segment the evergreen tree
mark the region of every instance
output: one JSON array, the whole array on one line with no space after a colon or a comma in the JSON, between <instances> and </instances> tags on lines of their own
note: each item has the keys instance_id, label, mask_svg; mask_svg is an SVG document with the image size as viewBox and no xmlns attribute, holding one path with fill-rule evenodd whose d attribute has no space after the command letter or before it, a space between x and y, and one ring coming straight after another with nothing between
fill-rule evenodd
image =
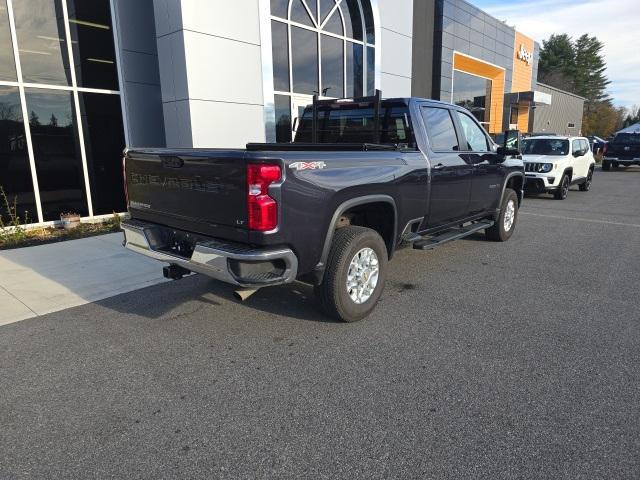
<instances>
[{"instance_id":1,"label":"evergreen tree","mask_svg":"<svg viewBox=\"0 0 640 480\"><path fill-rule=\"evenodd\" d=\"M39 119L39 118L35 111L32 111L30 115L29 120L30 125L35 126L39 126L41 125Z\"/></svg>"},{"instance_id":2,"label":"evergreen tree","mask_svg":"<svg viewBox=\"0 0 640 480\"><path fill-rule=\"evenodd\" d=\"M573 41L567 34L561 34L559 35L552 35L548 40L544 40L539 59L538 81L568 91L575 92L575 82L576 56Z\"/></svg>"}]
</instances>

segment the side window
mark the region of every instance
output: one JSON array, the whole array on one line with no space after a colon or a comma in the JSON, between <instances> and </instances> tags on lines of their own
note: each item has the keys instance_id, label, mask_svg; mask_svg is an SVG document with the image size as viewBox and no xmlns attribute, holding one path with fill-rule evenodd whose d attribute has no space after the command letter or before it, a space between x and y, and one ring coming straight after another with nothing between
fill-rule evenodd
<instances>
[{"instance_id":1,"label":"side window","mask_svg":"<svg viewBox=\"0 0 640 480\"><path fill-rule=\"evenodd\" d=\"M448 109L433 107L423 107L422 112L431 146L434 151L459 151L459 144L452 117Z\"/></svg>"},{"instance_id":2,"label":"side window","mask_svg":"<svg viewBox=\"0 0 640 480\"><path fill-rule=\"evenodd\" d=\"M575 154L579 152L582 148L581 141L579 140L574 140L572 143L572 153Z\"/></svg>"},{"instance_id":3,"label":"side window","mask_svg":"<svg viewBox=\"0 0 640 480\"><path fill-rule=\"evenodd\" d=\"M588 154L590 150L591 150L588 142L585 138L581 140L582 144L582 148L586 155L587 154Z\"/></svg>"},{"instance_id":4,"label":"side window","mask_svg":"<svg viewBox=\"0 0 640 480\"><path fill-rule=\"evenodd\" d=\"M485 152L489 150L486 136L483 130L467 115L461 112L456 111L464 132L468 146L468 150L476 152Z\"/></svg>"}]
</instances>

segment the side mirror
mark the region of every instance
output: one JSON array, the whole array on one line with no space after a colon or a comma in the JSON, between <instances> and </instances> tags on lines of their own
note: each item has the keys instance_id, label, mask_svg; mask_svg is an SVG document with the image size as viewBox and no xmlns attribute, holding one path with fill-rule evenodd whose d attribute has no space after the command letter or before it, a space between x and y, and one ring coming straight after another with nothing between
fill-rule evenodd
<instances>
[{"instance_id":1,"label":"side mirror","mask_svg":"<svg viewBox=\"0 0 640 480\"><path fill-rule=\"evenodd\" d=\"M499 146L496 153L501 156L506 157L508 157L520 155L520 151L518 149L506 147L504 146Z\"/></svg>"},{"instance_id":2,"label":"side mirror","mask_svg":"<svg viewBox=\"0 0 640 480\"><path fill-rule=\"evenodd\" d=\"M521 143L522 138L520 130L507 130L504 134L503 147L513 149L519 150Z\"/></svg>"},{"instance_id":3,"label":"side mirror","mask_svg":"<svg viewBox=\"0 0 640 480\"><path fill-rule=\"evenodd\" d=\"M503 145L498 147L497 154L501 156L506 157L516 156L521 154L520 150L521 140L521 134L519 130L509 130L504 133Z\"/></svg>"}]
</instances>

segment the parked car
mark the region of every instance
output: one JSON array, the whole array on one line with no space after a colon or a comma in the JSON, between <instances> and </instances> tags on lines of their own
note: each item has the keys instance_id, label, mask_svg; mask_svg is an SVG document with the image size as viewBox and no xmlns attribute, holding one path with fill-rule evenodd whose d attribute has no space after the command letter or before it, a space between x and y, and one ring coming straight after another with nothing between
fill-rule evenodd
<instances>
[{"instance_id":1,"label":"parked car","mask_svg":"<svg viewBox=\"0 0 640 480\"><path fill-rule=\"evenodd\" d=\"M243 296L255 289L299 280L312 284L327 314L347 322L361 320L373 310L384 289L388 264L397 249L408 245L421 252L483 230L489 240L505 242L513 235L523 194L524 172L522 160L512 157L519 152L495 145L485 130L467 110L451 104L417 98L384 100L372 97L362 99L321 101L305 109L293 144L251 144L240 150L174 149L133 149L126 151L124 163L130 220L123 222L126 248L170 264L164 275L177 279L191 270L248 290L237 290Z\"/></svg>"},{"instance_id":2,"label":"parked car","mask_svg":"<svg viewBox=\"0 0 640 480\"><path fill-rule=\"evenodd\" d=\"M604 156L602 167L603 170L608 171L612 168L616 168L620 166L640 165L640 133L618 133L611 142L608 143Z\"/></svg>"},{"instance_id":3,"label":"parked car","mask_svg":"<svg viewBox=\"0 0 640 480\"><path fill-rule=\"evenodd\" d=\"M531 137L523 140L522 154L525 165L526 177L525 192L530 193L552 193L557 200L566 200L571 185L579 185L580 191L589 191L591 187L595 165L595 160L587 139L583 137L572 137L549 136L545 137Z\"/></svg>"}]
</instances>

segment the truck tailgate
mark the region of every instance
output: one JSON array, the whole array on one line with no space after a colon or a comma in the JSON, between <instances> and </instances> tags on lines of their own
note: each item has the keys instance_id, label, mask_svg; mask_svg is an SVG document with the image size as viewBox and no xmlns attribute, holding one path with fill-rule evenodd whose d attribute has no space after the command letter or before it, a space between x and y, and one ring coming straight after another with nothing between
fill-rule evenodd
<instances>
[{"instance_id":1,"label":"truck tailgate","mask_svg":"<svg viewBox=\"0 0 640 480\"><path fill-rule=\"evenodd\" d=\"M247 214L245 152L241 150L200 151L196 150L131 150L126 153L125 168L129 207L134 217L152 221L178 229L185 229L206 235L237 239L246 233Z\"/></svg>"}]
</instances>

